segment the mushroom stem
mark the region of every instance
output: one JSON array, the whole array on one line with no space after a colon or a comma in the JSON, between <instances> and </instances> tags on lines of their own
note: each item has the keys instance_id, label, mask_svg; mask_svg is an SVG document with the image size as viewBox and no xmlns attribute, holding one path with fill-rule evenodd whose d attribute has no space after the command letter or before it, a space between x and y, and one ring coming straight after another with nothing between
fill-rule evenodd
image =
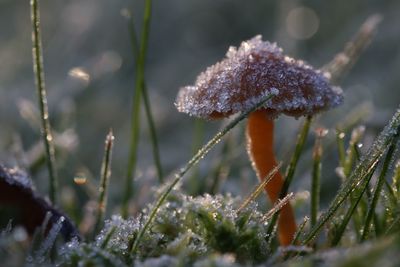
<instances>
[{"instance_id":1,"label":"mushroom stem","mask_svg":"<svg viewBox=\"0 0 400 267\"><path fill-rule=\"evenodd\" d=\"M274 122L267 117L266 110L261 109L250 114L247 126L247 148L252 165L256 172L259 179L262 180L266 178L269 173L277 164L274 154L273 143L273 134ZM284 246L290 245L296 231L296 224L293 210L289 202L288 204L281 209L278 224L278 232L280 244ZM280 192L284 182L281 173L277 172L269 183L264 187L271 201L274 203L278 200Z\"/></svg>"}]
</instances>

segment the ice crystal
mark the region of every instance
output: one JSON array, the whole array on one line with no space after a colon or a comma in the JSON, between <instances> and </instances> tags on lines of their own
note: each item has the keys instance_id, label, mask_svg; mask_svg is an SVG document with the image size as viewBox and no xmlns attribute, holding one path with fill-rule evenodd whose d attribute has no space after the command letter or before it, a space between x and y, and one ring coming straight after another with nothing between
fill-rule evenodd
<instances>
[{"instance_id":1,"label":"ice crystal","mask_svg":"<svg viewBox=\"0 0 400 267\"><path fill-rule=\"evenodd\" d=\"M283 54L281 49L276 44L261 40L261 34L243 43L238 49L230 47L224 59L208 68L198 76L194 85L181 88L178 94L175 105L179 111L198 117L209 119L219 118L247 110L259 102L267 95L276 95L263 105L269 112L271 118L283 113L294 116L310 115L316 112L339 105L343 99L342 91L339 87L331 86L326 75L300 60L296 60Z\"/></svg>"},{"instance_id":2,"label":"ice crystal","mask_svg":"<svg viewBox=\"0 0 400 267\"><path fill-rule=\"evenodd\" d=\"M141 226L139 218L131 218L124 220L120 215L115 215L110 219L105 221L105 225L103 229L97 237L96 240L96 245L100 247L104 242L112 228L115 227L115 231L112 234L106 246L110 250L119 253L124 254L129 252L128 249L129 240L131 240L133 235L138 232Z\"/></svg>"}]
</instances>

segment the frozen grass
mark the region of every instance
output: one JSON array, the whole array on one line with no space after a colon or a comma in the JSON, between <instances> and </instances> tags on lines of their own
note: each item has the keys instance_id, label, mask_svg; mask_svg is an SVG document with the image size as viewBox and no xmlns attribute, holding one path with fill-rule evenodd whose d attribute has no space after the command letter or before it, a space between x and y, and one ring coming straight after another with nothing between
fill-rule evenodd
<instances>
[{"instance_id":1,"label":"frozen grass","mask_svg":"<svg viewBox=\"0 0 400 267\"><path fill-rule=\"evenodd\" d=\"M33 66L38 98L38 104L40 112L41 126L41 132L44 145L45 145L46 159L49 176L49 197L52 203L57 204L58 186L58 180L55 165L55 159L53 141L53 137L51 131L47 102L43 62L41 37L40 30L40 21L39 0L31 0L31 9L32 31L32 44Z\"/></svg>"},{"instance_id":2,"label":"frozen grass","mask_svg":"<svg viewBox=\"0 0 400 267\"><path fill-rule=\"evenodd\" d=\"M129 206L129 200L131 199L133 192L133 177L135 173L137 160L137 152L139 139L140 119L140 109L142 97L145 85L145 76L144 72L145 68L145 62L147 51L147 47L150 29L151 10L152 0L146 0L143 19L143 26L138 57L136 61L136 79L131 118L131 136L126 181L124 191L124 196L122 202L122 216L126 218L128 216Z\"/></svg>"},{"instance_id":3,"label":"frozen grass","mask_svg":"<svg viewBox=\"0 0 400 267\"><path fill-rule=\"evenodd\" d=\"M337 146L328 146L321 128L315 138L313 159L310 165L311 180L310 219L305 217L299 227L292 245L283 249L276 245L276 224L280 208L289 201L297 201L294 193L290 192L290 186L296 175L296 169L314 119L307 117L300 129L296 145L287 168L280 201L268 211L261 211L257 204L256 199L268 181L268 177L245 198L216 194L222 172L233 163L227 159L232 149L227 139L220 153L220 161L208 175L214 179L208 191L214 193L195 197L188 196L179 185L187 173L202 159L208 156L209 151L253 111L274 96L268 96L245 112L236 117L212 138L180 169L171 178L155 190L156 199L138 214L129 218L129 202L132 197L139 139L140 121L140 107L143 102L151 135L154 163L160 184L164 179L159 154L158 141L144 75L151 11L151 0L146 0L145 4L144 19L140 42L137 41L133 19L129 23L133 52L136 62L136 81L132 108L131 141L121 214L104 220L111 169L112 133L107 135L96 206L96 217L92 221L85 240L72 239L66 242L58 239L64 219L62 215L50 229L46 229L46 223L38 230L29 244L23 230L9 227L0 233L0 256L6 264L24 264L30 266L208 266L246 266L259 264L273 266L308 266L318 260L318 266L343 266L379 263L383 266L396 266L389 260L400 252L400 163L394 166L393 162L398 160L397 148L400 125L400 109L396 112L375 140L366 153L360 153L358 144L362 143L365 128L355 127L362 108L349 115L350 121L338 121L336 138ZM51 200L55 204L56 182L50 128L48 121L39 29L39 12L37 0L32 0L32 11L34 68L40 101L39 105L51 184L50 189ZM338 81L346 70L353 65L372 37L380 18L373 16L366 21L355 38L333 61L325 65L324 69L330 72L334 81ZM322 155L323 146L325 151L338 154L338 172L342 179L342 185L325 212L320 211L320 181L324 159ZM200 129L193 145L197 147L202 134ZM352 132L351 140L347 143L343 135ZM269 175L278 170L280 164ZM372 187L370 181L376 181Z\"/></svg>"},{"instance_id":4,"label":"frozen grass","mask_svg":"<svg viewBox=\"0 0 400 267\"><path fill-rule=\"evenodd\" d=\"M103 224L107 203L107 198L109 181L111 174L111 166L112 152L114 140L114 136L111 129L106 138L105 143L105 149L104 156L101 169L101 177L100 181L99 190L98 189L99 195L98 202L96 223L94 229L94 234L99 232Z\"/></svg>"}]
</instances>

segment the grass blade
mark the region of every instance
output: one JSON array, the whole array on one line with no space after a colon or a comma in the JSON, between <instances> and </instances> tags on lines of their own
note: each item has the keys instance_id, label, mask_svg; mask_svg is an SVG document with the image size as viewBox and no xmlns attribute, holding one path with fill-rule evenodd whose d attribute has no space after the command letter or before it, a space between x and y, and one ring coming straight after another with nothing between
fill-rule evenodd
<instances>
[{"instance_id":1,"label":"grass blade","mask_svg":"<svg viewBox=\"0 0 400 267\"><path fill-rule=\"evenodd\" d=\"M268 212L264 217L266 221L276 214L287 204L294 198L294 193L290 192L292 193L287 194L284 198L278 200L274 205L272 209L268 211Z\"/></svg>"},{"instance_id":2,"label":"grass blade","mask_svg":"<svg viewBox=\"0 0 400 267\"><path fill-rule=\"evenodd\" d=\"M145 112L147 120L149 126L150 138L152 145L152 149L154 161L158 178L160 184L164 182L164 176L160 157L157 133L152 113L151 109L151 105L149 100L147 88L146 84L144 84L143 89L143 101L145 109Z\"/></svg>"},{"instance_id":3,"label":"grass blade","mask_svg":"<svg viewBox=\"0 0 400 267\"><path fill-rule=\"evenodd\" d=\"M331 246L333 247L337 245L340 241L345 231L347 226L353 215L358 205L362 199L363 194L367 191L368 191L368 185L372 177L375 170L375 167L367 177L362 185L359 185L360 190L356 190L356 194L354 194L351 196L353 199L350 206L343 219L341 224L340 225L331 242Z\"/></svg>"},{"instance_id":4,"label":"grass blade","mask_svg":"<svg viewBox=\"0 0 400 267\"><path fill-rule=\"evenodd\" d=\"M281 162L276 166L274 167L262 181L251 193L240 206L237 210L237 214L238 213L246 207L252 201L257 198L264 188L273 177L279 170L279 169L282 165L282 162Z\"/></svg>"},{"instance_id":5,"label":"grass blade","mask_svg":"<svg viewBox=\"0 0 400 267\"><path fill-rule=\"evenodd\" d=\"M358 126L352 130L350 138L348 147L346 151L343 168L342 169L343 179L347 180L353 170L356 163L360 161L360 154L358 150L358 146L360 143L365 131L365 126ZM357 195L361 196L364 194L356 191L360 191L357 187L351 194L350 201L352 207L357 208L352 215L353 223L355 230L356 235L359 235L361 233L363 217L365 213L367 202L363 199L358 199ZM367 197L369 197L369 183L366 184L366 189L361 190L366 192ZM358 203L354 203L355 200Z\"/></svg>"},{"instance_id":6,"label":"grass blade","mask_svg":"<svg viewBox=\"0 0 400 267\"><path fill-rule=\"evenodd\" d=\"M300 224L291 243L291 246L296 246L301 236L302 235L306 225L309 220L309 217L306 216ZM284 255L283 259L286 260L298 254L298 252L293 251L289 251Z\"/></svg>"},{"instance_id":7,"label":"grass blade","mask_svg":"<svg viewBox=\"0 0 400 267\"><path fill-rule=\"evenodd\" d=\"M389 145L391 144L400 126L400 109L398 109L390 121L375 140L373 144L361 162L357 166L348 179L343 183L339 192L331 203L328 209L320 218L316 224L305 237L302 243L305 245L314 239L321 229L326 223L336 212L341 205L360 183L364 181L365 179L371 172L379 161Z\"/></svg>"},{"instance_id":8,"label":"grass blade","mask_svg":"<svg viewBox=\"0 0 400 267\"><path fill-rule=\"evenodd\" d=\"M201 146L204 141L205 130L204 128L205 124L203 119L196 118L194 122L194 127L192 141L192 150L193 155L196 153ZM197 195L202 193L203 192L205 188L204 184L206 184L201 181L200 177L200 173L199 166L197 166L192 170L192 174L190 178L188 178L189 190L189 194L193 195Z\"/></svg>"},{"instance_id":9,"label":"grass blade","mask_svg":"<svg viewBox=\"0 0 400 267\"><path fill-rule=\"evenodd\" d=\"M305 121L298 136L296 146L286 173L286 177L279 196L280 199L284 198L287 195L288 189L293 179L295 170L299 159L301 155L310 127L312 121L312 117L308 116ZM279 211L274 214L268 227L266 235L268 240L272 235L273 231L279 215Z\"/></svg>"},{"instance_id":10,"label":"grass blade","mask_svg":"<svg viewBox=\"0 0 400 267\"><path fill-rule=\"evenodd\" d=\"M139 140L140 126L140 98L141 100L144 84L144 79L145 57L146 57L148 40L150 27L152 0L146 0L145 5L141 41L139 53L136 63L136 73L135 92L133 98L133 104L131 118L131 131L130 146L128 164L125 189L122 206L122 215L125 219L128 216L129 202L133 192L133 175L136 169L138 144Z\"/></svg>"},{"instance_id":11,"label":"grass blade","mask_svg":"<svg viewBox=\"0 0 400 267\"><path fill-rule=\"evenodd\" d=\"M150 226L158 211L161 206L169 194L175 186L189 170L203 158L217 143L221 141L222 137L232 130L237 124L246 118L252 112L256 110L261 107L267 101L273 97L273 95L270 95L262 99L259 103L249 110L243 113L228 124L224 129L219 132L199 150L183 168L181 168L179 172L174 175L174 178L169 184L161 195L160 195L155 204L142 228L139 232L135 240L131 249L131 253L135 255L138 248L140 242L144 234Z\"/></svg>"},{"instance_id":12,"label":"grass blade","mask_svg":"<svg viewBox=\"0 0 400 267\"><path fill-rule=\"evenodd\" d=\"M289 187L293 179L295 170L296 170L297 164L299 160L304 147L305 142L309 131L312 120L312 116L308 116L305 121L300 133L298 137L294 153L292 157L288 168L286 174L285 181L280 194L280 198L282 198L287 194L288 190Z\"/></svg>"},{"instance_id":13,"label":"grass blade","mask_svg":"<svg viewBox=\"0 0 400 267\"><path fill-rule=\"evenodd\" d=\"M319 208L320 196L320 181L322 165L321 162L322 154L323 152L321 140L326 135L328 131L323 128L318 128L316 131L316 138L314 147L313 152L313 165L312 174L311 189L310 208L311 206L310 213L310 217L311 227L315 225L317 218Z\"/></svg>"},{"instance_id":14,"label":"grass blade","mask_svg":"<svg viewBox=\"0 0 400 267\"><path fill-rule=\"evenodd\" d=\"M394 138L393 142L389 148L385 159L383 165L381 172L375 186L372 200L368 208L367 216L366 217L365 222L360 241L365 241L368 236L370 231L371 223L373 216L375 213L375 209L377 205L385 179L385 177L389 168L392 158L396 148L397 142L398 137L399 133L397 133Z\"/></svg>"},{"instance_id":15,"label":"grass blade","mask_svg":"<svg viewBox=\"0 0 400 267\"><path fill-rule=\"evenodd\" d=\"M113 235L117 229L117 227L116 226L112 226L110 230L109 230L105 236L103 241L100 246L101 249L105 249L107 246Z\"/></svg>"},{"instance_id":16,"label":"grass blade","mask_svg":"<svg viewBox=\"0 0 400 267\"><path fill-rule=\"evenodd\" d=\"M304 217L303 221L300 223L296 233L294 237L291 245L296 245L298 242L301 236L302 235L306 225L307 225L308 220L309 222L309 217L305 216L307 217Z\"/></svg>"},{"instance_id":17,"label":"grass blade","mask_svg":"<svg viewBox=\"0 0 400 267\"><path fill-rule=\"evenodd\" d=\"M346 155L344 141L345 133L338 129L336 129L336 141L338 149L339 161L339 166L343 169L345 165Z\"/></svg>"},{"instance_id":18,"label":"grass blade","mask_svg":"<svg viewBox=\"0 0 400 267\"><path fill-rule=\"evenodd\" d=\"M50 201L54 204L58 203L57 202L58 180L55 168L55 155L50 123L47 102L43 61L42 48L40 29L40 21L39 0L31 0L31 10L32 32L32 43L33 67L35 76L35 80L39 102L39 106L41 123L41 131L46 153L46 159L49 176L49 195Z\"/></svg>"},{"instance_id":19,"label":"grass blade","mask_svg":"<svg viewBox=\"0 0 400 267\"><path fill-rule=\"evenodd\" d=\"M362 25L351 41L347 43L343 51L337 54L332 61L326 64L322 69L322 70L330 73L331 77L331 81L337 82L341 78L343 77L345 72L351 68L368 45L374 36L376 32L378 26L382 19L382 16L378 14L374 14L366 19L366 20Z\"/></svg>"},{"instance_id":20,"label":"grass blade","mask_svg":"<svg viewBox=\"0 0 400 267\"><path fill-rule=\"evenodd\" d=\"M154 161L159 182L163 184L164 176L163 171L161 163L159 149L157 133L152 113L152 110L148 94L148 89L145 80L143 82L142 94L142 98L145 110L145 113L149 128L150 138L152 145L152 149ZM137 61L139 57L139 50L137 36L135 29L135 24L131 14L125 14L129 20L128 26L131 39L132 50L134 55L134 57Z\"/></svg>"},{"instance_id":21,"label":"grass blade","mask_svg":"<svg viewBox=\"0 0 400 267\"><path fill-rule=\"evenodd\" d=\"M111 129L106 137L105 144L105 150L102 165L101 172L101 176L99 188L99 196L98 201L97 214L96 223L94 229L94 236L99 233L102 226L104 220L104 216L106 209L109 180L111 175L111 169L112 151L114 140L114 136Z\"/></svg>"},{"instance_id":22,"label":"grass blade","mask_svg":"<svg viewBox=\"0 0 400 267\"><path fill-rule=\"evenodd\" d=\"M230 155L232 143L232 135L225 140L221 150L220 157L221 157L215 167L210 176L207 180L211 180L210 190L209 188L208 192L213 195L217 193L219 189L219 187L222 181L226 179L229 174L231 166L228 162L229 161L228 156Z\"/></svg>"}]
</instances>

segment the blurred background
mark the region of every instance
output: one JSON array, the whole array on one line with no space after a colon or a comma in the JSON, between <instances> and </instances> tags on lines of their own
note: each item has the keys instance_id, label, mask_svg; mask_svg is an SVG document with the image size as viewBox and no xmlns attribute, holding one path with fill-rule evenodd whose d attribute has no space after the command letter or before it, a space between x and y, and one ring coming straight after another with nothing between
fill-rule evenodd
<instances>
[{"instance_id":1,"label":"blurred background","mask_svg":"<svg viewBox=\"0 0 400 267\"><path fill-rule=\"evenodd\" d=\"M222 59L230 45L239 46L240 42L261 33L264 40L277 42L289 56L303 59L316 67L320 67L331 60L353 36L366 18L376 12L384 17L376 37L357 63L340 83L345 93L345 104L318 117L312 128L324 127L330 130L324 142L325 147L322 194L326 203L335 192L339 179L335 172L338 162L334 139L336 126L356 118L356 123L367 126L363 149L367 148L375 136L387 122L400 103L400 45L400 0L378 0L297 1L293 0L268 1L212 0L195 1L164 0L154 2L146 69L146 79L158 134L162 165L167 175L188 161L198 147L216 133L225 122L215 121L202 123L184 114L179 114L174 106L175 97L180 87L193 83L197 75L208 66ZM127 14L132 14L136 29L140 33L144 1L68 0L42 0L40 8L45 71L51 120L57 143L57 163L64 202L75 206L75 218L83 215L77 203L84 203L94 195L91 183L95 184L99 176L106 134L111 127L116 137L113 156L110 199L112 204L109 212L116 212L126 174L135 66L129 35ZM32 67L30 9L28 1L0 0L0 161L11 166L18 165L30 172L40 192L47 192L47 175L39 143L40 137L36 92ZM245 153L244 128L241 124L228 138L231 142L225 178L218 185L217 192L230 192L235 195L247 195L257 182ZM158 184L154 167L147 123L142 115L139 156L135 186L134 210L153 197L149 187ZM185 190L192 194L204 192L213 181L225 145L219 145L185 180ZM300 120L282 116L276 123L276 147L278 158L287 163L293 150ZM307 198L311 165L311 153L315 135L311 133L307 142L307 147L297 171L293 191L306 191L298 196Z\"/></svg>"}]
</instances>

